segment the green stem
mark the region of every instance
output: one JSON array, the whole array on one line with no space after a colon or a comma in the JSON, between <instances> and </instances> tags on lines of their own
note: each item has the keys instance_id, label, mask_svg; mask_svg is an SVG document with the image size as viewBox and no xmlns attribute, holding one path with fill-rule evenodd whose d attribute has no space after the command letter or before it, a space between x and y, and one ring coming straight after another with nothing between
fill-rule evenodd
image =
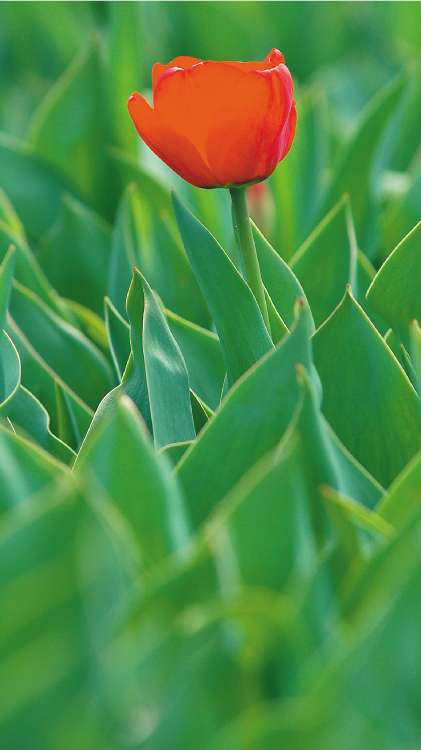
<instances>
[{"instance_id":1,"label":"green stem","mask_svg":"<svg viewBox=\"0 0 421 750\"><path fill-rule=\"evenodd\" d=\"M234 230L237 241L244 274L245 278L255 297L261 311L263 318L268 329L270 331L268 315L264 289L248 212L245 187L234 187L230 189L232 203L232 211Z\"/></svg>"}]
</instances>

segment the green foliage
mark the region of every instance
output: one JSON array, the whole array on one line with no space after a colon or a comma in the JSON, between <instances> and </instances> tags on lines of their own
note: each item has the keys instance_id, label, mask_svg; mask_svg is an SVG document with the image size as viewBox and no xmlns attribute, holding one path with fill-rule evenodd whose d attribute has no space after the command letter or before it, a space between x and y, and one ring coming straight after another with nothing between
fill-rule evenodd
<instances>
[{"instance_id":1,"label":"green foliage","mask_svg":"<svg viewBox=\"0 0 421 750\"><path fill-rule=\"evenodd\" d=\"M6 104L0 113L0 643L0 737L6 750L174 750L308 750L416 750L421 734L420 628L421 408L420 102L418 4L368 4L362 17L355 4L211 3L111 3L2 4L0 9L1 97ZM203 191L184 184L140 144L126 112L127 95L150 85L150 64L181 53L254 60L273 43L283 49L296 80L298 123L293 149L267 182L263 211L253 216L252 226L266 294L270 332L239 269L226 190Z\"/></svg>"}]
</instances>

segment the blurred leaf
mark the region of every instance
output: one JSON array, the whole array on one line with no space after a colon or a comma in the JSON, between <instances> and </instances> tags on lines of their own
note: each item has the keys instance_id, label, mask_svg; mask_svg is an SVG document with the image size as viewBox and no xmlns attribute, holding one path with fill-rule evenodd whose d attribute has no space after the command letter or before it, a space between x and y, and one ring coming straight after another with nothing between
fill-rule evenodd
<instances>
[{"instance_id":1,"label":"blurred leaf","mask_svg":"<svg viewBox=\"0 0 421 750\"><path fill-rule=\"evenodd\" d=\"M141 553L142 565L146 568L161 561L165 556L181 551L186 545L189 536L181 494L164 458L154 452L147 432L130 400L123 396L117 400L113 410L105 420L97 421L84 444L76 464L78 474L85 477L93 476L130 525Z\"/></svg>"},{"instance_id":2,"label":"blurred leaf","mask_svg":"<svg viewBox=\"0 0 421 750\"><path fill-rule=\"evenodd\" d=\"M11 246L5 256L0 266L0 330L5 327L10 300L13 275L14 275L16 256L16 252L15 247Z\"/></svg>"},{"instance_id":3,"label":"blurred leaf","mask_svg":"<svg viewBox=\"0 0 421 750\"><path fill-rule=\"evenodd\" d=\"M114 143L127 152L136 154L137 134L127 112L127 100L130 94L138 88L141 65L140 24L140 15L139 8L135 5L122 6L117 3L109 6L109 18L107 30L109 36L106 66L106 86L107 96L105 102L110 110L110 118Z\"/></svg>"},{"instance_id":4,"label":"blurred leaf","mask_svg":"<svg viewBox=\"0 0 421 750\"><path fill-rule=\"evenodd\" d=\"M63 296L82 304L98 313L103 310L103 300L107 287L107 278L110 249L110 229L104 220L71 196L64 196L60 216L50 231L43 239L39 250L38 257L47 277L56 290Z\"/></svg>"},{"instance_id":5,"label":"blurred leaf","mask_svg":"<svg viewBox=\"0 0 421 750\"><path fill-rule=\"evenodd\" d=\"M18 353L11 339L5 330L0 330L0 415L2 415L8 404L13 398L19 388L21 376L21 367Z\"/></svg>"},{"instance_id":6,"label":"blurred leaf","mask_svg":"<svg viewBox=\"0 0 421 750\"><path fill-rule=\"evenodd\" d=\"M57 172L54 168L41 158L28 146L15 141L0 133L0 182L3 188L16 208L30 239L37 239L52 225L58 214L62 195L66 193L74 193L68 181Z\"/></svg>"},{"instance_id":7,"label":"blurred leaf","mask_svg":"<svg viewBox=\"0 0 421 750\"><path fill-rule=\"evenodd\" d=\"M21 507L21 513L11 513L2 528L0 548L4 616L0 630L0 646L3 656L1 734L8 747L17 748L29 744L36 750L47 747L53 736L57 746L64 747L74 744L83 750L98 746L109 748L106 737L107 721L98 692L98 653L103 649L106 635L121 603L124 573L123 555L116 547L116 534L77 492L68 477L66 483L54 483L48 492Z\"/></svg>"},{"instance_id":8,"label":"blurred leaf","mask_svg":"<svg viewBox=\"0 0 421 750\"><path fill-rule=\"evenodd\" d=\"M290 261L291 267L301 283L307 296L315 322L316 326L320 325L341 301L347 284L354 284L356 272L357 249L351 211L348 197L343 197L321 222L294 255Z\"/></svg>"},{"instance_id":9,"label":"blurred leaf","mask_svg":"<svg viewBox=\"0 0 421 750\"><path fill-rule=\"evenodd\" d=\"M405 175L408 185L403 195L397 197L389 202L380 218L381 239L380 256L380 260L386 259L392 248L396 247L404 236L407 235L414 226L419 220L420 213L419 208L421 200L421 153L413 169Z\"/></svg>"},{"instance_id":10,"label":"blurred leaf","mask_svg":"<svg viewBox=\"0 0 421 750\"><path fill-rule=\"evenodd\" d=\"M307 236L313 227L319 211L325 190L325 175L329 153L329 138L326 113L326 102L321 87L315 86L306 91L302 97L297 96L298 125L292 148L285 161L280 164L270 179L270 184L274 194L276 210L275 215L275 225L273 231L275 246L282 257L288 261Z\"/></svg>"},{"instance_id":11,"label":"blurred leaf","mask_svg":"<svg viewBox=\"0 0 421 750\"><path fill-rule=\"evenodd\" d=\"M95 407L101 398L110 388L112 384L111 368L105 358L82 333L61 319L28 289L15 282L12 298L11 311L14 320L30 341L32 346L69 386L76 391L89 406ZM69 368L69 357L72 364Z\"/></svg>"},{"instance_id":12,"label":"blurred leaf","mask_svg":"<svg viewBox=\"0 0 421 750\"><path fill-rule=\"evenodd\" d=\"M156 296L145 279L143 277L143 285L145 300L143 323L143 347L145 367L155 447L159 449L168 444L194 439L195 435L190 399L188 373L182 353L169 327Z\"/></svg>"},{"instance_id":13,"label":"blurred leaf","mask_svg":"<svg viewBox=\"0 0 421 750\"><path fill-rule=\"evenodd\" d=\"M323 216L338 200L344 193L348 193L351 199L352 211L359 239L363 242L367 231L366 224L372 199L371 181L373 169L373 160L385 127L401 96L404 86L404 78L400 77L382 89L372 100L361 117L358 128L352 138L343 151L339 165L332 178L320 215Z\"/></svg>"},{"instance_id":14,"label":"blurred leaf","mask_svg":"<svg viewBox=\"0 0 421 750\"><path fill-rule=\"evenodd\" d=\"M71 181L82 195L85 195L98 210L104 210L109 206L113 191L113 183L109 180L105 162L107 141L107 119L102 100L102 88L99 44L95 37L91 37L90 44L71 64L49 91L36 112L28 133L28 139L37 154L43 157Z\"/></svg>"},{"instance_id":15,"label":"blurred leaf","mask_svg":"<svg viewBox=\"0 0 421 750\"><path fill-rule=\"evenodd\" d=\"M272 347L271 341L255 298L246 283L221 247L204 226L174 197L174 206L179 227L188 256L212 315L220 340L230 382L232 383Z\"/></svg>"},{"instance_id":16,"label":"blurred leaf","mask_svg":"<svg viewBox=\"0 0 421 750\"><path fill-rule=\"evenodd\" d=\"M412 320L417 318L421 321L421 265L420 261L421 251L421 222L419 222L391 253L376 275L367 293L367 300L380 316L389 323L406 343L409 339L409 327Z\"/></svg>"},{"instance_id":17,"label":"blurred leaf","mask_svg":"<svg viewBox=\"0 0 421 750\"><path fill-rule=\"evenodd\" d=\"M25 501L32 495L52 482L66 471L63 466L41 449L20 436L0 425L0 511L4 512L17 506Z\"/></svg>"},{"instance_id":18,"label":"blurred leaf","mask_svg":"<svg viewBox=\"0 0 421 750\"><path fill-rule=\"evenodd\" d=\"M379 514L388 522L398 529L402 528L413 516L418 515L421 508L421 453L417 453L414 457L397 477L391 485L383 498L378 510Z\"/></svg>"},{"instance_id":19,"label":"blurred leaf","mask_svg":"<svg viewBox=\"0 0 421 750\"><path fill-rule=\"evenodd\" d=\"M421 420L418 414L418 399L409 380L386 344L351 295L347 293L334 313L317 332L314 338L315 363L323 384L323 411L329 422L351 452L385 488L421 446ZM334 352L334 367L332 367L332 352Z\"/></svg>"},{"instance_id":20,"label":"blurred leaf","mask_svg":"<svg viewBox=\"0 0 421 750\"><path fill-rule=\"evenodd\" d=\"M3 189L0 188L0 222L8 228L13 235L23 241L25 240L25 230L10 201Z\"/></svg>"},{"instance_id":21,"label":"blurred leaf","mask_svg":"<svg viewBox=\"0 0 421 750\"><path fill-rule=\"evenodd\" d=\"M421 399L421 329L417 320L411 322L410 331L410 350L414 369L416 385L417 385L418 394Z\"/></svg>"},{"instance_id":22,"label":"blurred leaf","mask_svg":"<svg viewBox=\"0 0 421 750\"><path fill-rule=\"evenodd\" d=\"M190 514L195 527L204 521L213 509L249 468L278 443L291 418L298 399L298 389L295 370L296 364L301 363L310 370L309 331L308 317L302 311L300 317L290 335L283 340L278 348L272 351L247 373L229 393L216 413L191 447L185 454L177 468L181 484L184 489Z\"/></svg>"}]
</instances>

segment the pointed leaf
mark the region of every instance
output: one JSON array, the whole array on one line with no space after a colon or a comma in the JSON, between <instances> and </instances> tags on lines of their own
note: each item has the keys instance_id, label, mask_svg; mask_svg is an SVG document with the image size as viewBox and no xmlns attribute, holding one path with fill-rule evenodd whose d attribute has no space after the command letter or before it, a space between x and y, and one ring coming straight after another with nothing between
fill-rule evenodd
<instances>
[{"instance_id":1,"label":"pointed leaf","mask_svg":"<svg viewBox=\"0 0 421 750\"><path fill-rule=\"evenodd\" d=\"M145 305L143 321L143 347L147 385L148 389L155 447L159 449L168 444L194 439L195 435L190 399L188 375L183 356L163 314L158 299L144 278L143 285L145 297Z\"/></svg>"},{"instance_id":2,"label":"pointed leaf","mask_svg":"<svg viewBox=\"0 0 421 750\"><path fill-rule=\"evenodd\" d=\"M317 332L314 338L315 363L323 384L323 411L335 431L357 460L361 462L376 479L386 487L421 446L421 419L418 412L419 400L409 380L390 350L356 301L348 292L334 313ZM331 359L334 351L334 365Z\"/></svg>"},{"instance_id":3,"label":"pointed leaf","mask_svg":"<svg viewBox=\"0 0 421 750\"><path fill-rule=\"evenodd\" d=\"M343 197L338 203L324 218L294 255L290 262L291 267L301 283L309 302L316 326L320 325L330 314L341 300L347 284L354 284L357 255L357 250L351 212L348 197Z\"/></svg>"},{"instance_id":4,"label":"pointed leaf","mask_svg":"<svg viewBox=\"0 0 421 750\"><path fill-rule=\"evenodd\" d=\"M273 347L257 303L251 291L227 255L215 239L178 199L174 195L174 207L180 231L189 259L212 315L219 336L230 381L232 383L261 357Z\"/></svg>"},{"instance_id":5,"label":"pointed leaf","mask_svg":"<svg viewBox=\"0 0 421 750\"><path fill-rule=\"evenodd\" d=\"M421 320L421 261L421 220L399 244L388 257L376 275L367 293L367 299L379 315L397 331L405 343L409 339L409 327L412 320L417 319Z\"/></svg>"}]
</instances>

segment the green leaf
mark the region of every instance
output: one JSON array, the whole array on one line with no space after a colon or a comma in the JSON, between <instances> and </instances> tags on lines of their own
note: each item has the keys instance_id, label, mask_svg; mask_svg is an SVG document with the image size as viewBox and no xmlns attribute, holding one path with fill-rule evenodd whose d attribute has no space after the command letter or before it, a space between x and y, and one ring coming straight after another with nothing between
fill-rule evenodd
<instances>
[{"instance_id":1,"label":"green leaf","mask_svg":"<svg viewBox=\"0 0 421 750\"><path fill-rule=\"evenodd\" d=\"M12 298L11 311L14 320L34 348L51 368L92 407L95 407L105 392L109 390L113 383L111 369L103 354L79 331L56 315L33 293L15 281Z\"/></svg>"},{"instance_id":2,"label":"green leaf","mask_svg":"<svg viewBox=\"0 0 421 750\"><path fill-rule=\"evenodd\" d=\"M73 391L64 382L34 349L29 341L11 318L7 330L18 351L22 369L22 384L36 396L47 410L51 419L51 427L54 433L61 437L56 392L58 383L68 403L68 408L71 412L78 438L68 443L75 449L80 445L80 438L84 436L92 419L93 412L87 404Z\"/></svg>"},{"instance_id":3,"label":"green leaf","mask_svg":"<svg viewBox=\"0 0 421 750\"><path fill-rule=\"evenodd\" d=\"M217 407L220 401L225 373L225 367L218 337L213 333L179 316L170 310L165 311L169 327L181 350L187 366L190 388L213 409Z\"/></svg>"},{"instance_id":4,"label":"green leaf","mask_svg":"<svg viewBox=\"0 0 421 750\"><path fill-rule=\"evenodd\" d=\"M301 298L305 299L305 293L299 281L289 266L274 249L256 226L252 223L254 238L263 280L266 288L276 309L289 328L294 322L294 310L297 299Z\"/></svg>"},{"instance_id":5,"label":"green leaf","mask_svg":"<svg viewBox=\"0 0 421 750\"><path fill-rule=\"evenodd\" d=\"M385 488L421 446L421 421L418 413L419 401L411 383L388 347L351 294L347 293L334 313L317 332L314 338L315 363L321 378L323 389L323 411L335 431L350 451ZM331 361L334 351L334 367Z\"/></svg>"},{"instance_id":6,"label":"green leaf","mask_svg":"<svg viewBox=\"0 0 421 750\"><path fill-rule=\"evenodd\" d=\"M165 459L154 452L149 436L131 401L125 396L116 400L114 410L104 419L96 421L95 426L90 432L77 459L77 472L80 476L93 477L130 525L140 549L143 566L147 568L174 552L179 552L185 547L189 537L182 497Z\"/></svg>"},{"instance_id":7,"label":"green leaf","mask_svg":"<svg viewBox=\"0 0 421 750\"><path fill-rule=\"evenodd\" d=\"M370 304L383 319L389 323L406 343L409 339L409 327L412 320L417 318L421 320L421 265L420 261L421 247L421 220L399 244L388 257L376 275L367 293L367 299Z\"/></svg>"},{"instance_id":8,"label":"green leaf","mask_svg":"<svg viewBox=\"0 0 421 750\"><path fill-rule=\"evenodd\" d=\"M222 248L208 231L174 195L174 207L181 235L191 264L209 308L219 336L230 383L234 382L272 347L271 341L255 298L246 283Z\"/></svg>"},{"instance_id":9,"label":"green leaf","mask_svg":"<svg viewBox=\"0 0 421 750\"><path fill-rule=\"evenodd\" d=\"M309 319L303 310L291 334L282 341L278 348L272 351L245 375L225 398L221 406L179 463L177 471L187 499L189 512L195 526L203 522L213 509L249 468L278 443L293 414L299 393L296 377L295 366L300 362L310 371Z\"/></svg>"},{"instance_id":10,"label":"green leaf","mask_svg":"<svg viewBox=\"0 0 421 750\"><path fill-rule=\"evenodd\" d=\"M166 306L182 316L205 326L209 320L209 314L183 249L167 212L159 209L154 205L149 205L148 200L136 185L131 184L126 190L121 201L113 234L111 259L109 273L109 295L115 306L122 313L133 266L137 266L153 288L157 291Z\"/></svg>"},{"instance_id":11,"label":"green leaf","mask_svg":"<svg viewBox=\"0 0 421 750\"><path fill-rule=\"evenodd\" d=\"M17 281L31 289L55 312L71 322L71 315L62 301L49 283L32 251L24 239L14 235L8 226L0 221L0 256L4 259L12 244L15 248L15 271L14 275Z\"/></svg>"},{"instance_id":12,"label":"green leaf","mask_svg":"<svg viewBox=\"0 0 421 750\"><path fill-rule=\"evenodd\" d=\"M36 397L21 384L17 391L7 404L0 407L0 414L7 416L16 433L21 434L34 442L58 460L70 465L75 457L74 451L50 430L50 418L48 412Z\"/></svg>"},{"instance_id":13,"label":"green leaf","mask_svg":"<svg viewBox=\"0 0 421 750\"><path fill-rule=\"evenodd\" d=\"M302 285L310 305L316 326L320 325L330 314L342 299L347 283L354 284L356 271L357 249L349 200L345 195L320 223L293 256L290 262L291 267Z\"/></svg>"},{"instance_id":14,"label":"green leaf","mask_svg":"<svg viewBox=\"0 0 421 750\"><path fill-rule=\"evenodd\" d=\"M60 295L82 304L98 313L102 313L104 296L107 288L107 278L110 250L110 229L104 220L73 197L67 195L63 198L61 214L48 235L44 237L40 246L38 256L45 273L51 283Z\"/></svg>"},{"instance_id":15,"label":"green leaf","mask_svg":"<svg viewBox=\"0 0 421 750\"><path fill-rule=\"evenodd\" d=\"M130 353L130 327L126 321L120 314L108 297L105 297L105 303L104 307L106 328L109 346L118 379L121 381Z\"/></svg>"},{"instance_id":16,"label":"green leaf","mask_svg":"<svg viewBox=\"0 0 421 750\"><path fill-rule=\"evenodd\" d=\"M188 374L183 356L175 339L171 332L156 296L145 279L143 277L143 285L145 300L143 323L143 351L155 447L159 449L168 444L194 439L195 435L190 399Z\"/></svg>"}]
</instances>

